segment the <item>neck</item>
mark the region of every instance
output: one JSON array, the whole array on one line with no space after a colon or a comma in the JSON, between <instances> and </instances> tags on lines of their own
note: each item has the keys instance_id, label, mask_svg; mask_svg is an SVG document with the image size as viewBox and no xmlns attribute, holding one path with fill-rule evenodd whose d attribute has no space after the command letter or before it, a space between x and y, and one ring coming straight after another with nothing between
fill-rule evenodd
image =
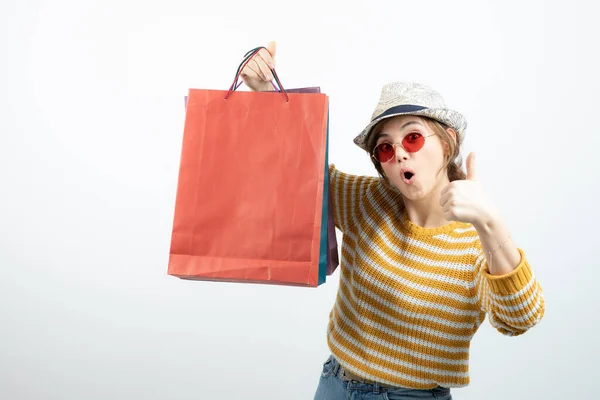
<instances>
[{"instance_id":1,"label":"neck","mask_svg":"<svg viewBox=\"0 0 600 400\"><path fill-rule=\"evenodd\" d=\"M440 227L452 222L445 218L442 206L440 204L441 191L450 183L445 173L436 186L426 197L416 200L404 198L405 207L409 218L412 223L425 228L435 228Z\"/></svg>"}]
</instances>

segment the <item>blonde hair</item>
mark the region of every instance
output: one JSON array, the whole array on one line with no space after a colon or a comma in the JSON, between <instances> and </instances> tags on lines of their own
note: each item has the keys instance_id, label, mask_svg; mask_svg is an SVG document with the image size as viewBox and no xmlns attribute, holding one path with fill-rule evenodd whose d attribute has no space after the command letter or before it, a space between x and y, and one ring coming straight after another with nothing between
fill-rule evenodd
<instances>
[{"instance_id":1,"label":"blonde hair","mask_svg":"<svg viewBox=\"0 0 600 400\"><path fill-rule=\"evenodd\" d=\"M462 144L462 137L456 134L456 139L449 130L450 127L435 120L425 117L420 116L432 130L440 139L446 149L444 163L439 171L446 170L449 181L462 180L466 179L466 174L461 170L462 161L460 154L460 147ZM367 139L367 149L369 149L369 154L373 156L375 146L380 136L383 126L386 121L385 118L374 126ZM384 172L379 162L374 157L370 157L376 169L381 177L388 183L390 183Z\"/></svg>"}]
</instances>

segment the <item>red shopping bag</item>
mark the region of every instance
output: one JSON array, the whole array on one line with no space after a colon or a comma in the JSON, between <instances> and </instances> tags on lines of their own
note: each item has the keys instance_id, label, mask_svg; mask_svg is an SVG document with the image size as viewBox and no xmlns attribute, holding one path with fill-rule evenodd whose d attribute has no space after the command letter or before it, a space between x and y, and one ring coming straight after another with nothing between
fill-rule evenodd
<instances>
[{"instance_id":1,"label":"red shopping bag","mask_svg":"<svg viewBox=\"0 0 600 400\"><path fill-rule=\"evenodd\" d=\"M191 89L188 96L168 270L168 274L185 279L284 284L288 285L317 286L323 205L328 102L326 94L271 92L243 92Z\"/></svg>"},{"instance_id":2,"label":"red shopping bag","mask_svg":"<svg viewBox=\"0 0 600 400\"><path fill-rule=\"evenodd\" d=\"M327 148L326 151L326 160L325 179L322 217L320 255L319 272L319 285L325 282L327 276L332 275L339 265L337 237L336 236L333 213L331 193L328 187L329 175L328 168ZM287 89L287 93L321 93L320 87L306 87L302 88ZM187 102L188 96L184 96L184 106L187 110ZM328 147L328 143L325 145Z\"/></svg>"}]
</instances>

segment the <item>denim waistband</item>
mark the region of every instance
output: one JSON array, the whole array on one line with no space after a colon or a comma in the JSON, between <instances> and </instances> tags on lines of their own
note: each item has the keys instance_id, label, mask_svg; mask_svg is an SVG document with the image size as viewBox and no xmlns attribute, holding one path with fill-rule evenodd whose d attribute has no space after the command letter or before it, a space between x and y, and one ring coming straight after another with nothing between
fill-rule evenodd
<instances>
[{"instance_id":1,"label":"denim waistband","mask_svg":"<svg viewBox=\"0 0 600 400\"><path fill-rule=\"evenodd\" d=\"M398 390L410 392L411 391L432 393L436 397L442 397L450 395L450 388L438 386L431 389L415 389L374 382L363 381L359 381L350 378L346 375L345 370L332 355L330 358L332 362L332 375L337 377L348 384L348 389L353 390L367 391L376 393L394 390L394 391Z\"/></svg>"}]
</instances>

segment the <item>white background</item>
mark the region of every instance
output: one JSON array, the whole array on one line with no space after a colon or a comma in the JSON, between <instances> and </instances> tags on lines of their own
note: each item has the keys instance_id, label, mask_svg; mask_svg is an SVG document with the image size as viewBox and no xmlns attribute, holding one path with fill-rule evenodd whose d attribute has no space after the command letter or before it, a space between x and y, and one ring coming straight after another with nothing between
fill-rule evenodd
<instances>
[{"instance_id":1,"label":"white background","mask_svg":"<svg viewBox=\"0 0 600 400\"><path fill-rule=\"evenodd\" d=\"M331 124L330 161L347 173L375 175L367 156L351 140L369 120L383 83L394 80L416 80L440 90L449 105L464 113L469 122L464 152L477 151L478 176L501 209L518 245L524 248L546 295L546 315L540 324L522 337L506 338L491 328L487 319L472 343L470 387L454 390L454 399L569 399L593 397L597 392L599 346L598 341L598 202L599 80L597 5L590 1L373 1L365 2L295 1L89 0L0 0L0 399L312 399L327 352L325 335L328 315L338 286L339 271L319 289L185 281L166 275L184 118L183 97L189 88L227 89L245 51L277 40L277 70L285 88L319 85L330 97Z\"/></svg>"}]
</instances>

